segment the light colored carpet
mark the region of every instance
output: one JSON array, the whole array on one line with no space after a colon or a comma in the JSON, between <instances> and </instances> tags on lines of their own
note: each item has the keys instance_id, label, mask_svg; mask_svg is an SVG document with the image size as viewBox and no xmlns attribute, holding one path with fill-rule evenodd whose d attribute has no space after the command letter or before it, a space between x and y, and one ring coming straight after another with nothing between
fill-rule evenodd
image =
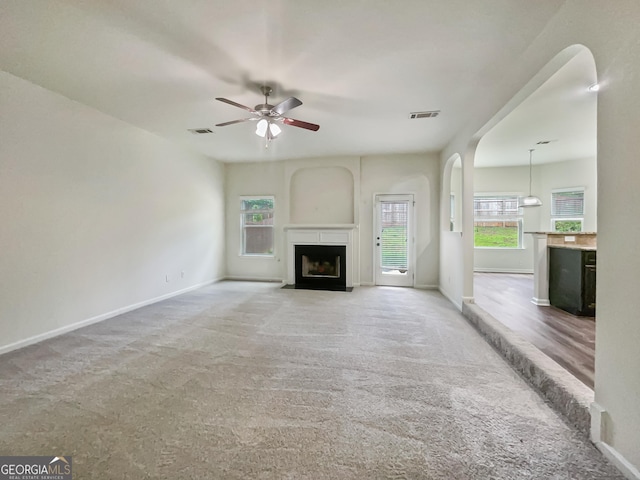
<instances>
[{"instance_id":1,"label":"light colored carpet","mask_svg":"<svg viewBox=\"0 0 640 480\"><path fill-rule=\"evenodd\" d=\"M593 446L565 424L502 359L442 296L435 292L396 288L364 287L350 293L280 289L278 284L223 282L0 357L0 455L73 455L75 478L82 479L504 479L622 479Z\"/></svg>"}]
</instances>

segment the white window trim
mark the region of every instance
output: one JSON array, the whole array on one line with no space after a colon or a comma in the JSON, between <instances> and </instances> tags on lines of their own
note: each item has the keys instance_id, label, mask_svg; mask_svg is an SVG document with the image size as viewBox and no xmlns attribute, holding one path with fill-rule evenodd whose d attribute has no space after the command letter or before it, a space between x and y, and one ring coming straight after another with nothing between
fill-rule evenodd
<instances>
[{"instance_id":1,"label":"white window trim","mask_svg":"<svg viewBox=\"0 0 640 480\"><path fill-rule=\"evenodd\" d=\"M578 187L569 187L552 189L550 196L550 228L551 232L557 232L555 226L555 221L580 221L580 232L584 232L585 202L585 192L586 188L583 186ZM572 217L566 217L555 215L553 213L553 193L562 193L564 192L582 192L583 196L583 212L581 217L576 216Z\"/></svg>"},{"instance_id":2,"label":"white window trim","mask_svg":"<svg viewBox=\"0 0 640 480\"><path fill-rule=\"evenodd\" d=\"M578 217L551 217L551 232L556 233L565 233L567 234L583 232L584 230L584 218ZM580 221L580 232L559 232L556 230L555 223L558 221Z\"/></svg>"},{"instance_id":3,"label":"white window trim","mask_svg":"<svg viewBox=\"0 0 640 480\"><path fill-rule=\"evenodd\" d=\"M277 244L275 236L276 231L275 228L275 195L243 195L239 197L240 212L240 235L239 256L243 257L264 258L274 258L276 255L276 244ZM245 253L245 234L244 215L251 212L242 209L242 205L243 201L252 200L262 200L265 199L270 199L274 202L273 217L274 225L254 226L254 228L273 228L273 242L272 253L266 254Z\"/></svg>"},{"instance_id":4,"label":"white window trim","mask_svg":"<svg viewBox=\"0 0 640 480\"><path fill-rule=\"evenodd\" d=\"M474 227L476 221L488 220L511 221L518 221L518 247L491 247L475 246L475 239L474 242L474 249L483 250L515 251L524 249L523 237L524 223L524 214L522 206L520 204L519 199L523 196L523 192L474 192L474 202L476 197L514 197L518 202L518 215L507 217L475 217L475 207L474 210Z\"/></svg>"}]
</instances>

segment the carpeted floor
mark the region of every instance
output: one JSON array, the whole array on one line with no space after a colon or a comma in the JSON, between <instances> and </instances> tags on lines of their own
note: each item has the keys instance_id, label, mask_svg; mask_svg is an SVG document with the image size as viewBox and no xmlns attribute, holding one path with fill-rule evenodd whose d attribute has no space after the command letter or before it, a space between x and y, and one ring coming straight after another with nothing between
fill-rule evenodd
<instances>
[{"instance_id":1,"label":"carpeted floor","mask_svg":"<svg viewBox=\"0 0 640 480\"><path fill-rule=\"evenodd\" d=\"M0 357L0 455L73 455L74 479L461 479L623 479L592 445L567 426L501 358L442 296L435 292L398 288L362 287L350 293L282 289L276 284L223 282Z\"/></svg>"}]
</instances>

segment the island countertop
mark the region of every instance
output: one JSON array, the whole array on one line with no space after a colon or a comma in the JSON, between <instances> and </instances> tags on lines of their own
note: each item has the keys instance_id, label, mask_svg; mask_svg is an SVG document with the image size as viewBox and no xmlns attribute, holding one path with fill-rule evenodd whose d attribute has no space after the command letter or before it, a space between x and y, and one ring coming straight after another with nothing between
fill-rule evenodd
<instances>
[{"instance_id":1,"label":"island countertop","mask_svg":"<svg viewBox=\"0 0 640 480\"><path fill-rule=\"evenodd\" d=\"M595 251L597 250L597 247L593 246L584 245L568 244L553 244L546 247L551 248L555 248L572 249L576 250Z\"/></svg>"}]
</instances>

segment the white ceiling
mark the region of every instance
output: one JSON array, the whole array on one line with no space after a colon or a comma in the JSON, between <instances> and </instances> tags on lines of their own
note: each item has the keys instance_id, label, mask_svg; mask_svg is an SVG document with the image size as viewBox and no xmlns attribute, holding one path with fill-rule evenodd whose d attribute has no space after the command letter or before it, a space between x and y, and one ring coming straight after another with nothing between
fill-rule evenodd
<instances>
[{"instance_id":1,"label":"white ceiling","mask_svg":"<svg viewBox=\"0 0 640 480\"><path fill-rule=\"evenodd\" d=\"M566 160L578 160L596 157L597 115L597 94L588 88L596 82L596 73L594 61L590 52L584 49L562 67L482 138L478 146L474 163L476 167L495 167L521 165L528 165L529 157L528 149L535 149L532 156L534 164L548 163ZM537 145L541 141L551 141L545 145Z\"/></svg>"},{"instance_id":2,"label":"white ceiling","mask_svg":"<svg viewBox=\"0 0 640 480\"><path fill-rule=\"evenodd\" d=\"M476 97L499 84L500 77L531 43L562 4L564 0L399 0L82 0L3 0L0 4L0 68L156 134L223 161L242 161L441 150L464 124ZM523 113L511 115L483 139L482 152L497 152L487 157L487 164L521 160L534 140L559 140L547 148L578 149L583 156L596 140L568 140L583 131L578 118L556 123L565 108L575 103L590 108L546 85L548 99ZM244 111L214 100L222 96L252 107L262 101L257 85L265 82L275 88L271 104L292 95L305 103L289 113L291 117L322 125L318 133L288 126L267 150L254 132L254 122L214 128L216 123L242 118ZM409 111L442 110L436 119L408 120ZM187 128L212 127L213 134L195 136ZM585 81L568 73L564 83L575 85Z\"/></svg>"}]
</instances>

